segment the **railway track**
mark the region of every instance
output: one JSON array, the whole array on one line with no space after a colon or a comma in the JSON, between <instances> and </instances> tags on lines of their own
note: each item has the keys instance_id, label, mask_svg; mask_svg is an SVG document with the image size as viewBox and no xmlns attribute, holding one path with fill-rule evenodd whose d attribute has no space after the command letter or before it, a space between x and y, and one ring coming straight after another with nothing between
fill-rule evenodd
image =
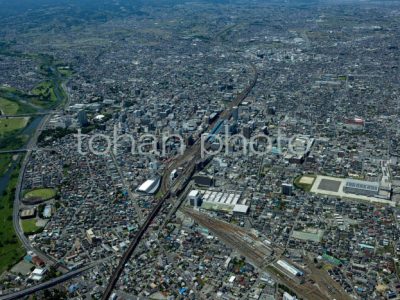
<instances>
[{"instance_id":1,"label":"railway track","mask_svg":"<svg viewBox=\"0 0 400 300\"><path fill-rule=\"evenodd\" d=\"M268 266L273 269L272 265L279 259L282 248L274 245L273 249L260 242L257 243L257 238L252 234L240 227L212 218L205 214L197 212L187 208L181 210L203 227L207 228L225 243L236 250L251 261L261 270L267 270L274 280L283 284L291 289L306 299L317 300L329 299L319 288L309 283L299 284L280 273L271 271ZM339 297L336 299L343 299Z\"/></svg>"},{"instance_id":2,"label":"railway track","mask_svg":"<svg viewBox=\"0 0 400 300\"><path fill-rule=\"evenodd\" d=\"M108 300L117 282L123 271L124 267L137 247L141 239L167 199L169 198L172 193L176 194L185 188L185 186L190 180L191 176L195 170L197 160L201 158L201 150L200 137L195 141L194 145L187 149L183 155L179 156L168 166L163 175L160 190L160 199L159 201L138 231L126 251L123 255L117 267L111 277L102 297L102 300ZM256 67L252 64L251 64L254 74L253 78L245 90L238 95L235 99L220 116L217 120L226 120L230 118L232 114L232 108L240 104L249 94L254 87L258 79L258 75ZM171 172L175 169L179 168L181 166L185 166L185 171L176 179L175 183L171 186L169 180ZM207 144L206 147L211 146Z\"/></svg>"},{"instance_id":3,"label":"railway track","mask_svg":"<svg viewBox=\"0 0 400 300\"><path fill-rule=\"evenodd\" d=\"M210 217L204 214L186 208L181 210L202 226L208 229L227 244L236 249L243 255L249 258L255 265L263 265L267 259L271 259L274 255L274 250L260 241L254 236L242 228Z\"/></svg>"}]
</instances>

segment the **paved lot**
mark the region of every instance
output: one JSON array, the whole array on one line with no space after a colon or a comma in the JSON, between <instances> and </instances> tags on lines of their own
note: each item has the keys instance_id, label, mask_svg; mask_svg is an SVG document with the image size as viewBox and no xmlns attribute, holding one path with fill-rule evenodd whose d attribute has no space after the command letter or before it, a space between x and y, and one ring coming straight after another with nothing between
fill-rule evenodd
<instances>
[{"instance_id":1,"label":"paved lot","mask_svg":"<svg viewBox=\"0 0 400 300\"><path fill-rule=\"evenodd\" d=\"M34 266L34 265L23 260L22 260L11 269L11 272L15 274L21 274L25 275L30 274L32 266L33 268Z\"/></svg>"},{"instance_id":2,"label":"paved lot","mask_svg":"<svg viewBox=\"0 0 400 300\"><path fill-rule=\"evenodd\" d=\"M319 184L318 187L318 189L327 191L338 192L342 182L337 180L326 179L322 179Z\"/></svg>"}]
</instances>

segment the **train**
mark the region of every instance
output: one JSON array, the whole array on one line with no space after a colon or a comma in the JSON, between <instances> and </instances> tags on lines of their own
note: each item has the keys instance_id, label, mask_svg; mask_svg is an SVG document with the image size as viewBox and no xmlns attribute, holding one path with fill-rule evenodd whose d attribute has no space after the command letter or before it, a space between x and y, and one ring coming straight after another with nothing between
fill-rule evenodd
<instances>
[{"instance_id":1,"label":"train","mask_svg":"<svg viewBox=\"0 0 400 300\"><path fill-rule=\"evenodd\" d=\"M208 136L207 135L206 142L213 142L215 137L221 130L223 128L224 120L219 120L215 125Z\"/></svg>"}]
</instances>

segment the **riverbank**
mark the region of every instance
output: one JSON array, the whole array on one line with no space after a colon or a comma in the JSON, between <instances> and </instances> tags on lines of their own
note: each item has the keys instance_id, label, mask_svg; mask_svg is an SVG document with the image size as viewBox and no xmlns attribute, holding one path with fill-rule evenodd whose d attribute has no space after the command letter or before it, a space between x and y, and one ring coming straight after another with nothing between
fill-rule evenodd
<instances>
[{"instance_id":1,"label":"riverbank","mask_svg":"<svg viewBox=\"0 0 400 300\"><path fill-rule=\"evenodd\" d=\"M36 142L38 133L42 128L47 119L47 115L53 110L65 104L67 100L67 95L64 89L64 82L67 78L66 74L61 72L60 65L51 56L45 55L26 54L17 52L8 51L4 53L23 58L27 56L32 58L36 58L39 66L40 72L46 79L30 92L26 92L18 90L12 87L0 87L0 110L2 114L0 121L4 126L3 133L0 132L0 150L16 150L24 148L31 148ZM17 155L5 154L0 155L0 274L9 269L25 255L26 251L16 233L14 227L19 224L19 214L14 215L13 210L18 208L18 204L15 208L15 191L19 183L18 179L22 164L25 158L25 154L15 154ZM21 126L10 126L23 117L27 119L26 123ZM13 217L18 219L13 222ZM26 114L23 116L18 116L22 114Z\"/></svg>"},{"instance_id":2,"label":"riverbank","mask_svg":"<svg viewBox=\"0 0 400 300\"><path fill-rule=\"evenodd\" d=\"M12 165L8 171L2 176L1 180L0 189L2 188L0 199L0 274L9 269L25 255L25 250L15 233L13 225L13 205L15 189L17 184L21 165L22 155L19 155L18 159L12 163ZM5 181L8 181L4 189Z\"/></svg>"}]
</instances>

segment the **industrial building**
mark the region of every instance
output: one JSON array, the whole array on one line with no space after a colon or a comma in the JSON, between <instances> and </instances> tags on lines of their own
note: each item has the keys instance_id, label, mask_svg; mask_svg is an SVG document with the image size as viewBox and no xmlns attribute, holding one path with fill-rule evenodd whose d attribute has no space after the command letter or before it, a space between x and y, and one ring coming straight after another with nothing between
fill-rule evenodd
<instances>
[{"instance_id":1,"label":"industrial building","mask_svg":"<svg viewBox=\"0 0 400 300\"><path fill-rule=\"evenodd\" d=\"M363 181L351 179L347 179L344 186L343 190L347 193L361 195L370 196L374 196L378 195L379 191L379 183L377 182L373 182Z\"/></svg>"},{"instance_id":2,"label":"industrial building","mask_svg":"<svg viewBox=\"0 0 400 300\"><path fill-rule=\"evenodd\" d=\"M241 204L236 204L233 209L233 211L232 209L233 214L238 215L247 214L249 210L249 206Z\"/></svg>"},{"instance_id":3,"label":"industrial building","mask_svg":"<svg viewBox=\"0 0 400 300\"><path fill-rule=\"evenodd\" d=\"M219 192L221 191L199 190L199 194L201 195L201 206L203 209L223 211L228 213L241 214L247 214L249 207L247 203L246 199L241 199L241 194L237 192L233 191ZM194 191L192 191L194 197Z\"/></svg>"},{"instance_id":4,"label":"industrial building","mask_svg":"<svg viewBox=\"0 0 400 300\"><path fill-rule=\"evenodd\" d=\"M344 122L344 126L346 129L353 130L363 130L365 127L365 121L364 119L355 117L356 118L350 118L345 120Z\"/></svg>"}]
</instances>

